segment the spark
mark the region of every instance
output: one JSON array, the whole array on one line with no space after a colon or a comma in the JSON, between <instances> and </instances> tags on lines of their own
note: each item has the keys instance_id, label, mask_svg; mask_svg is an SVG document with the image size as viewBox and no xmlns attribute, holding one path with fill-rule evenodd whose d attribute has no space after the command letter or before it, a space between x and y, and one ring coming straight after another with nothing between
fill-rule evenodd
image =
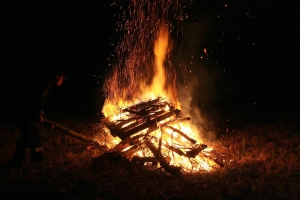
<instances>
[{"instance_id":1,"label":"spark","mask_svg":"<svg viewBox=\"0 0 300 200\"><path fill-rule=\"evenodd\" d=\"M182 32L177 30L174 24L170 22L169 18L172 17L178 22L188 18L188 15L182 12L183 6L179 4L179 0L172 1L170 0L155 0L151 1L145 0L131 0L128 7L125 8L115 3L111 6L119 6L119 14L115 17L119 19L116 25L116 32L122 34L121 39L115 44L113 44L115 53L111 61L111 74L105 78L103 89L106 99L105 105L109 102L120 110L127 102L132 102L138 98L142 91L141 87L141 83L146 85L157 80L151 75L157 72L155 65L158 65L155 59L159 55L156 48L157 40L163 35L164 40L168 42L172 42L172 38L164 37L164 34L170 35L171 32L177 31L177 34ZM176 74L172 62L171 56L172 46L168 46L167 51L162 56L169 62L161 62L166 65L164 69L166 76L166 86L171 88L171 90L177 92L176 87ZM210 168L208 163L203 162L202 168L206 169ZM193 71L189 69L184 64L184 70L189 73ZM209 56L208 51L205 47L203 50L207 57ZM119 115L115 118L122 119ZM191 61L195 55L191 55ZM187 83L183 86L187 88ZM155 84L161 87L163 85ZM171 11L176 11L175 14ZM153 90L148 91L152 92Z\"/></svg>"}]
</instances>

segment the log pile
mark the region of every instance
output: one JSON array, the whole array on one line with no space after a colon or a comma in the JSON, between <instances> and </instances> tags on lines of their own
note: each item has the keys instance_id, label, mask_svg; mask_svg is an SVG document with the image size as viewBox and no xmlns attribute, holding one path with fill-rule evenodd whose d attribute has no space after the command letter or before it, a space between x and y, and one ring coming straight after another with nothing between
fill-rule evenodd
<instances>
[{"instance_id":1,"label":"log pile","mask_svg":"<svg viewBox=\"0 0 300 200\"><path fill-rule=\"evenodd\" d=\"M170 157L175 154L190 159L194 158L203 150L208 147L204 144L197 144L197 141L189 136L177 127L178 124L191 120L191 117L183 117L180 110L174 108L171 103L161 98L157 98L155 99L142 102L120 110L118 117L116 118L109 116L103 119L102 123L109 129L110 133L113 137L119 137L122 141L109 151L110 152L118 153L123 157L142 165L147 162L156 165L157 163L167 172L173 175L181 175L182 171L182 167L172 165L170 161ZM176 143L173 133L179 135L185 139L185 144L188 143L188 147ZM140 156L135 155L138 151L142 151L144 155Z\"/></svg>"},{"instance_id":2,"label":"log pile","mask_svg":"<svg viewBox=\"0 0 300 200\"><path fill-rule=\"evenodd\" d=\"M108 143L90 138L69 129L47 119L44 119L45 123L49 123L58 129L69 135L99 148L109 150L104 153L104 158L109 158L113 160L124 158L128 159L132 162L141 165L152 163L153 166L161 165L159 169L163 168L167 172L173 175L181 175L182 169L181 164L175 166L171 160L175 158L174 154L185 159L191 163L199 164L194 158L201 154L201 158L208 159L220 167L225 167L225 161L227 166L231 166L234 162L233 157L219 148L219 151L213 150L207 151L207 145L203 144L197 144L197 141L176 126L189 121L191 117L183 117L180 110L176 109L168 102L160 98L143 102L131 106L121 110L120 115L116 118L109 116L103 119L101 125L98 130L103 130L103 125L108 128L111 137L117 137L122 140L112 148L106 145ZM175 133L186 140L184 142L176 140ZM103 131L104 139L106 141L107 132ZM94 161L101 160L101 156L92 160ZM142 151L142 155L138 154Z\"/></svg>"}]
</instances>

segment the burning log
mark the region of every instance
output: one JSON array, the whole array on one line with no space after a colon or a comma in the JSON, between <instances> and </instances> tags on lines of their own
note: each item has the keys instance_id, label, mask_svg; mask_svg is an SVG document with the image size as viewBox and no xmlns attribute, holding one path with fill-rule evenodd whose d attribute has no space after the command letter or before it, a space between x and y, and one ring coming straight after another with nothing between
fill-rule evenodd
<instances>
[{"instance_id":1,"label":"burning log","mask_svg":"<svg viewBox=\"0 0 300 200\"><path fill-rule=\"evenodd\" d=\"M203 153L203 155L207 158L211 159L213 161L218 165L221 167L225 167L224 164L223 160L222 155L218 153L214 150L211 151L207 153Z\"/></svg>"},{"instance_id":2,"label":"burning log","mask_svg":"<svg viewBox=\"0 0 300 200\"><path fill-rule=\"evenodd\" d=\"M173 111L169 111L164 114L159 116L144 123L133 128L128 130L127 127L120 129L117 132L118 138L119 136L122 140L132 135L149 127L151 127L151 128L153 131L158 129L157 122L161 121L174 115L174 113Z\"/></svg>"},{"instance_id":3,"label":"burning log","mask_svg":"<svg viewBox=\"0 0 300 200\"><path fill-rule=\"evenodd\" d=\"M171 166L167 160L164 157L161 152L158 151L158 150L153 143L152 143L147 139L146 138L145 143L146 145L155 157L158 162L159 162L161 166L164 170L172 175L177 176L181 175L182 174L181 169L180 167Z\"/></svg>"},{"instance_id":4,"label":"burning log","mask_svg":"<svg viewBox=\"0 0 300 200\"><path fill-rule=\"evenodd\" d=\"M114 137L118 136L122 141L111 150L111 152L116 152L135 163L142 165L146 162L151 162L155 164L160 163L160 166L168 173L176 176L181 175L184 168L170 165L171 158L163 155L170 153L170 151L176 153L172 155L175 157L179 156L189 158L190 160L199 159L198 154L208 146L200 143L196 145L197 141L185 133L181 130L177 129L174 125L186 122L192 119L189 117L183 117L180 110L176 109L167 102L165 101L161 101L161 97L156 99L140 103L126 108L121 111L120 119L116 120L110 117L104 118L103 122ZM166 141L164 141L170 134L164 135L166 128L180 135L191 143L192 147L185 147L189 144L179 145L183 148L171 145ZM154 157L145 156L145 157L136 156L135 153L144 148L151 152ZM175 165L185 167L185 163L180 163L180 161ZM199 164L201 162L195 161ZM177 161L182 159L178 158ZM155 143L152 142L154 139ZM184 162L185 159L181 160Z\"/></svg>"},{"instance_id":5,"label":"burning log","mask_svg":"<svg viewBox=\"0 0 300 200\"><path fill-rule=\"evenodd\" d=\"M185 138L189 141L194 144L196 144L197 141L191 138L181 131L173 127L169 126L165 126L165 128L168 128L175 132L176 132Z\"/></svg>"},{"instance_id":6,"label":"burning log","mask_svg":"<svg viewBox=\"0 0 300 200\"><path fill-rule=\"evenodd\" d=\"M135 146L132 146L127 150L121 153L122 155L122 157L126 157L126 158L131 160L132 156L133 158L134 153L138 151L139 150L139 146L137 145L133 145Z\"/></svg>"},{"instance_id":7,"label":"burning log","mask_svg":"<svg viewBox=\"0 0 300 200\"><path fill-rule=\"evenodd\" d=\"M129 119L123 120L112 121L111 122L110 117L107 117L102 120L102 121L111 132L111 133L115 138L117 135L117 134L123 126L127 124L132 122L133 121L137 119L135 118L134 117ZM136 122L131 123L129 127L138 125L140 123L136 121Z\"/></svg>"},{"instance_id":8,"label":"burning log","mask_svg":"<svg viewBox=\"0 0 300 200\"><path fill-rule=\"evenodd\" d=\"M159 132L161 133L158 145L157 154L156 156L159 156L161 152L162 141L163 133L162 131Z\"/></svg>"},{"instance_id":9,"label":"burning log","mask_svg":"<svg viewBox=\"0 0 300 200\"><path fill-rule=\"evenodd\" d=\"M121 111L126 112L136 111L142 109L144 109L154 104L156 104L161 101L161 98L159 97L157 98L156 99L143 102L136 104L135 104L132 106L126 108Z\"/></svg>"},{"instance_id":10,"label":"burning log","mask_svg":"<svg viewBox=\"0 0 300 200\"><path fill-rule=\"evenodd\" d=\"M146 135L144 134L141 134L137 135L131 138L127 138L127 139L122 141L111 150L113 151L121 151L126 148L137 143L139 138L143 137L144 136Z\"/></svg>"},{"instance_id":11,"label":"burning log","mask_svg":"<svg viewBox=\"0 0 300 200\"><path fill-rule=\"evenodd\" d=\"M184 152L177 148L173 146L167 145L169 144L164 144L167 148L181 156L186 156L186 154Z\"/></svg>"},{"instance_id":12,"label":"burning log","mask_svg":"<svg viewBox=\"0 0 300 200\"><path fill-rule=\"evenodd\" d=\"M200 145L196 148L192 149L191 151L187 151L186 154L187 157L194 158L203 150L208 147L207 146L207 145L202 144Z\"/></svg>"}]
</instances>

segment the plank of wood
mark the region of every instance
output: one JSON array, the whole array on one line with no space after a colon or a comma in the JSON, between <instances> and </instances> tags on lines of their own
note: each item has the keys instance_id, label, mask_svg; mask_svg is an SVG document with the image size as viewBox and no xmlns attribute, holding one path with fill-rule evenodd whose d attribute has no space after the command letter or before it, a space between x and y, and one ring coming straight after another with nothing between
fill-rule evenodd
<instances>
[{"instance_id":1,"label":"plank of wood","mask_svg":"<svg viewBox=\"0 0 300 200\"><path fill-rule=\"evenodd\" d=\"M158 129L158 127L157 123L165 119L170 117L174 114L173 111L169 111L164 114L159 116L144 123L129 130L127 130L123 132L119 132L118 135L122 140L123 140L132 135L149 127L153 127L152 128L153 131Z\"/></svg>"}]
</instances>

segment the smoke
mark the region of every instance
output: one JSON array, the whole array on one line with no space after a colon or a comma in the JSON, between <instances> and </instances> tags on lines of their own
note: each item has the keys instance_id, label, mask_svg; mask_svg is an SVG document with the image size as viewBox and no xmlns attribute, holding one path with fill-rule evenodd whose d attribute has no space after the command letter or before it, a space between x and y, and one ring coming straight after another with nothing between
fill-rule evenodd
<instances>
[{"instance_id":1,"label":"smoke","mask_svg":"<svg viewBox=\"0 0 300 200\"><path fill-rule=\"evenodd\" d=\"M191 123L195 126L195 130L199 130L199 134L207 139L212 140L216 138L216 134L214 130L214 124L210 117L209 113L213 107L218 98L216 85L217 85L219 74L218 66L215 61L210 58L206 51L209 51L206 46L208 36L210 33L210 21L206 19L205 21L201 21L197 23L193 22L183 24L184 32L184 39L183 44L177 56L177 63L179 67L177 68L178 74L178 97L181 104L181 110L185 115L189 115L192 119Z\"/></svg>"},{"instance_id":2,"label":"smoke","mask_svg":"<svg viewBox=\"0 0 300 200\"><path fill-rule=\"evenodd\" d=\"M210 117L209 114L211 104L217 97L213 83L214 81L215 75L210 73L206 70L204 66L200 69L192 74L188 74L184 75L184 79L183 83L179 84L178 97L181 104L181 109L184 115L190 116L192 118L191 122L193 130L199 130L198 134L202 135L204 137L209 140L212 140L216 138L216 134L214 130L214 126L213 122Z\"/></svg>"}]
</instances>

